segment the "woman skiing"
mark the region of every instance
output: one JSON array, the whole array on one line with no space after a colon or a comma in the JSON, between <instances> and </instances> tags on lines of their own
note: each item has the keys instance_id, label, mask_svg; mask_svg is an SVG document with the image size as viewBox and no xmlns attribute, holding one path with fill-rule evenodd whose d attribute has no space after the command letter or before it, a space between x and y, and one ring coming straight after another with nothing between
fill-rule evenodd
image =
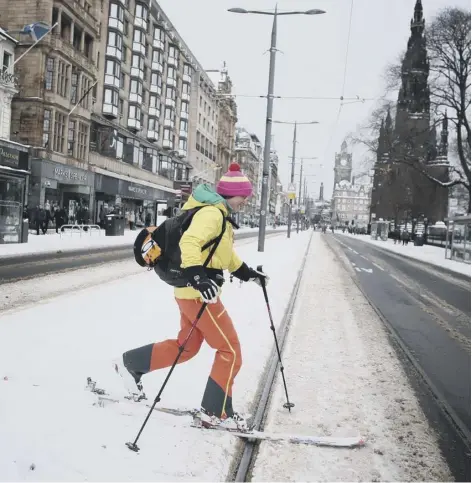
<instances>
[{"instance_id":1,"label":"woman skiing","mask_svg":"<svg viewBox=\"0 0 472 483\"><path fill-rule=\"evenodd\" d=\"M239 259L233 248L233 229L229 221L218 246L206 269L203 265L211 248L202 251L203 246L220 235L223 224L223 214L227 217L241 208L252 194L252 186L248 178L241 173L239 165L233 162L228 171L217 184L216 192L206 185L198 186L182 209L187 210L202 207L193 217L190 226L181 237L180 244L183 273L188 283L187 287L175 289L175 296L180 312L180 329L177 338L150 344L125 352L115 365L115 369L124 379L127 390L136 395L136 388L142 393L141 376L155 370L170 367L178 355L179 347L187 337L202 305L202 301L208 303L179 360L179 364L197 355L204 339L216 352L214 361L201 403L201 421L207 425L220 425L229 429L246 430L245 420L232 409L232 386L242 364L240 341L231 319L219 297L220 287L217 280L224 269L242 281L254 281L260 284L262 279L267 280L266 275L249 267Z\"/></svg>"}]
</instances>

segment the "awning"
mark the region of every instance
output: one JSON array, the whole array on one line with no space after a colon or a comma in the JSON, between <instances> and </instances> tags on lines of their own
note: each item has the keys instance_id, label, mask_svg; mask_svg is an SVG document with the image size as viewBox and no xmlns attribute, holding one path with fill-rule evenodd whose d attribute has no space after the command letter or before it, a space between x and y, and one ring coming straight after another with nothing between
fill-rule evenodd
<instances>
[{"instance_id":1,"label":"awning","mask_svg":"<svg viewBox=\"0 0 472 483\"><path fill-rule=\"evenodd\" d=\"M31 172L26 170L19 169L8 167L9 166L0 165L0 170L4 170L9 171L20 174L27 174L27 175L31 174Z\"/></svg>"},{"instance_id":2,"label":"awning","mask_svg":"<svg viewBox=\"0 0 472 483\"><path fill-rule=\"evenodd\" d=\"M91 166L91 170L92 170L96 173L106 176L138 184L174 194L179 194L179 191L174 189L167 186L162 185L142 180L136 178L118 174L108 170L106 170L96 166Z\"/></svg>"}]
</instances>

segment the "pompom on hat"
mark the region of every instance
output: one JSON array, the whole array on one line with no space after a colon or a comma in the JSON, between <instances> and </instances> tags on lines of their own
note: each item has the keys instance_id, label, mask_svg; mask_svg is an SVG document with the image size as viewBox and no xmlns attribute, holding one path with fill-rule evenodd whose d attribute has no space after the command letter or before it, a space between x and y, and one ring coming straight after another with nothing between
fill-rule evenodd
<instances>
[{"instance_id":1,"label":"pompom on hat","mask_svg":"<svg viewBox=\"0 0 472 483\"><path fill-rule=\"evenodd\" d=\"M218 183L216 190L219 195L226 197L236 197L234 196L251 197L253 190L250 180L241 172L241 169L238 163L234 162L230 164L228 172L224 174Z\"/></svg>"}]
</instances>

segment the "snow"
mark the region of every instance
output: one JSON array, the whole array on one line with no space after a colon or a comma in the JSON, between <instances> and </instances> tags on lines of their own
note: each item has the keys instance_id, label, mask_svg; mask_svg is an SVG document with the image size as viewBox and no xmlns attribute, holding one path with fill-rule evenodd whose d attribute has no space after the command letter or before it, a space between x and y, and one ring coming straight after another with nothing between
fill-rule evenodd
<instances>
[{"instance_id":1,"label":"snow","mask_svg":"<svg viewBox=\"0 0 472 483\"><path fill-rule=\"evenodd\" d=\"M125 448L125 442L133 440L147 413L145 405L113 404L103 408L93 406L96 396L84 390L86 377L90 375L112 392L119 393L121 386L110 366L110 360L131 348L175 336L178 328L178 309L173 299L172 288L165 285L151 272L140 270L133 260L107 266L80 270L38 279L2 285L0 328L0 480L8 481L224 481L227 477L234 453L239 444L237 439L225 433L207 432L189 427L187 419L154 412L139 442L140 453L136 454ZM235 382L234 407L245 414L252 411L251 405L273 344L266 308L260 287L252 283L244 284L226 282L223 299L239 333L243 352L243 366ZM265 253L257 253L257 238L237 240L236 248L241 257L252 266L262 264L271 278L268 290L276 326L282 318L311 232L304 232L288 240L283 236L268 237ZM198 407L215 353L205 345L196 358L176 368L163 395L162 406ZM146 393L153 398L167 374L165 369L144 377Z\"/></svg>"},{"instance_id":2,"label":"snow","mask_svg":"<svg viewBox=\"0 0 472 483\"><path fill-rule=\"evenodd\" d=\"M390 345L382 323L352 282L338 256L353 270L339 248L337 257L328 247L324 237L315 232L310 249L286 349L283 356L286 377L290 399L296 404L290 415L282 405L286 401L280 376L271 403L265 430L270 431L321 435L352 436L360 434L366 438L367 446L353 451L262 442L256 462L252 481L451 481L451 476L438 448L434 433L429 427L398 359Z\"/></svg>"},{"instance_id":3,"label":"snow","mask_svg":"<svg viewBox=\"0 0 472 483\"><path fill-rule=\"evenodd\" d=\"M375 240L371 239L369 235L354 235L337 231L336 234L355 238L356 239L402 255L411 258L438 266L464 275L471 276L471 265L466 263L448 259L445 258L445 248L442 248L429 245L424 245L420 247L416 246L411 242L406 246L399 244L395 244L391 238L387 241Z\"/></svg>"},{"instance_id":4,"label":"snow","mask_svg":"<svg viewBox=\"0 0 472 483\"><path fill-rule=\"evenodd\" d=\"M115 247L132 246L140 230L125 230L124 236L105 236L105 230L95 230L80 234L77 229L77 232L68 232L61 235L54 233L43 235L30 234L28 238L28 243L22 244L0 244L0 259L17 255L35 254L44 253L54 253L75 250L100 248L101 247ZM246 233L250 232L257 233L259 228L240 228L236 233ZM283 231L285 227L279 227L278 230ZM269 226L266 230L273 230Z\"/></svg>"}]
</instances>

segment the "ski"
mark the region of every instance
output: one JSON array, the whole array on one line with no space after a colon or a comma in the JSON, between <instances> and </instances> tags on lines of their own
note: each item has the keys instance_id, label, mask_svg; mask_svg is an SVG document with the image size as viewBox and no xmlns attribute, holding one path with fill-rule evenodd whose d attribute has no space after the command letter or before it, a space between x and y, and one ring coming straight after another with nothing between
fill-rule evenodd
<instances>
[{"instance_id":1,"label":"ski","mask_svg":"<svg viewBox=\"0 0 472 483\"><path fill-rule=\"evenodd\" d=\"M271 432L252 430L245 432L214 426L207 427L203 426L199 417L200 411L196 409L182 408L154 407L154 411L180 417L187 416L192 418L191 428L192 427L206 431L212 431L225 432L239 438L250 440L277 442L287 442L293 444L298 444L329 447L350 448L361 447L365 445L364 439L359 436L349 437L324 436L293 434ZM134 399L130 396L124 396L121 398L114 397L101 388L97 387L97 383L88 377L87 384L87 389L96 395L98 400L97 405L102 407L109 403L115 404L120 403L128 404L141 403L143 399ZM145 407L152 407L149 403Z\"/></svg>"}]
</instances>

